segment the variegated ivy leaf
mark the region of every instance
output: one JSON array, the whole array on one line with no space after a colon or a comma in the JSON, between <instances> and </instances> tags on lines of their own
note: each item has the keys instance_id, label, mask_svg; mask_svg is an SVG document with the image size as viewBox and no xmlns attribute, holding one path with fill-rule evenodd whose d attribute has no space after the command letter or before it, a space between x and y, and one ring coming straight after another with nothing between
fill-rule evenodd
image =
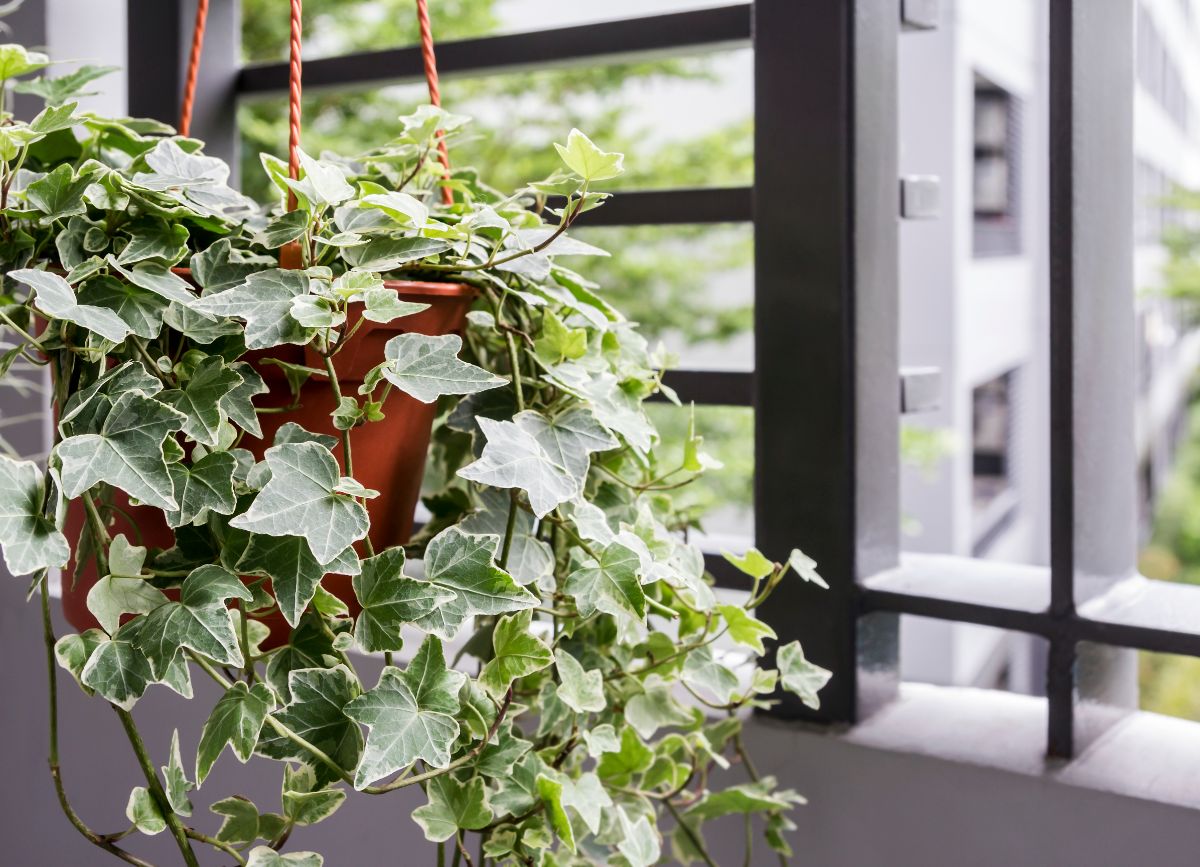
<instances>
[{"instance_id":1,"label":"variegated ivy leaf","mask_svg":"<svg viewBox=\"0 0 1200 867\"><path fill-rule=\"evenodd\" d=\"M126 807L126 816L140 833L152 836L162 832L166 827L166 821L158 805L145 787L139 786L132 789Z\"/></svg>"},{"instance_id":2,"label":"variegated ivy leaf","mask_svg":"<svg viewBox=\"0 0 1200 867\"><path fill-rule=\"evenodd\" d=\"M113 343L122 343L132 330L120 316L108 308L78 303L74 290L64 278L48 272L32 269L22 269L8 272L12 278L31 287L34 291L37 308L50 317L71 322L96 334Z\"/></svg>"},{"instance_id":3,"label":"variegated ivy leaf","mask_svg":"<svg viewBox=\"0 0 1200 867\"><path fill-rule=\"evenodd\" d=\"M345 173L338 164L315 159L300 149L299 153L300 169L300 177L297 181L290 178L283 179L313 211L320 211L326 207L339 204L353 197L356 191L346 179Z\"/></svg>"},{"instance_id":4,"label":"variegated ivy leaf","mask_svg":"<svg viewBox=\"0 0 1200 867\"><path fill-rule=\"evenodd\" d=\"M305 537L318 563L327 564L353 543L366 535L369 524L365 509L353 498L336 492L340 479L336 462L328 450L317 443L299 443L274 446L264 455L271 474L270 480L256 497L248 512L233 519L230 526L259 534L275 536L297 535Z\"/></svg>"},{"instance_id":5,"label":"variegated ivy leaf","mask_svg":"<svg viewBox=\"0 0 1200 867\"><path fill-rule=\"evenodd\" d=\"M576 811L593 834L599 834L603 811L611 807L613 802L594 772L584 772L576 779L564 774L560 777L563 787L561 797L562 805Z\"/></svg>"},{"instance_id":6,"label":"variegated ivy leaf","mask_svg":"<svg viewBox=\"0 0 1200 867\"><path fill-rule=\"evenodd\" d=\"M456 719L460 706L458 694L466 675L447 668L440 639L428 635L408 668L385 667L375 687L347 704L343 710L349 718L368 727L369 732L362 760L355 772L355 787L360 789L407 767L419 758L435 768L444 768L450 763L450 752L459 733L459 725Z\"/></svg>"},{"instance_id":7,"label":"variegated ivy leaf","mask_svg":"<svg viewBox=\"0 0 1200 867\"><path fill-rule=\"evenodd\" d=\"M344 665L331 668L309 668L290 671L288 679L289 702L282 710L273 715L279 722L321 750L343 768L350 769L358 764L363 745L361 729L343 710L361 692L357 679ZM257 750L261 754L277 760L310 764L315 760L308 751L268 727L261 735ZM341 777L322 763L312 766L318 785L330 784Z\"/></svg>"},{"instance_id":8,"label":"variegated ivy leaf","mask_svg":"<svg viewBox=\"0 0 1200 867\"><path fill-rule=\"evenodd\" d=\"M355 638L361 648L368 652L398 651L402 648L401 629L404 624L411 623L428 614L440 605L456 600L456 594L429 583L415 580L403 574L405 556L403 547L395 547L362 561L361 573L353 578L353 587L362 609L355 622Z\"/></svg>"},{"instance_id":9,"label":"variegated ivy leaf","mask_svg":"<svg viewBox=\"0 0 1200 867\"><path fill-rule=\"evenodd\" d=\"M202 521L210 514L231 515L237 506L233 485L234 474L237 468L237 459L228 451L212 452L189 464L181 461L170 464L168 470L172 481L173 495L178 508L166 511L168 525L175 528Z\"/></svg>"},{"instance_id":10,"label":"variegated ivy leaf","mask_svg":"<svg viewBox=\"0 0 1200 867\"><path fill-rule=\"evenodd\" d=\"M434 256L450 249L450 244L446 241L420 237L403 237L399 238L383 236L372 238L366 243L359 246L346 247L342 253L346 261L351 267L361 271L384 272L394 271L405 264Z\"/></svg>"},{"instance_id":11,"label":"variegated ivy leaf","mask_svg":"<svg viewBox=\"0 0 1200 867\"><path fill-rule=\"evenodd\" d=\"M93 179L91 172L76 176L70 165L64 163L29 185L25 191L26 201L50 220L62 220L75 215L85 214L84 192Z\"/></svg>"},{"instance_id":12,"label":"variegated ivy leaf","mask_svg":"<svg viewBox=\"0 0 1200 867\"><path fill-rule=\"evenodd\" d=\"M82 683L112 703L126 710L130 710L155 678L145 655L135 647L128 636L137 634L135 628L126 636L120 631L110 640L105 640L95 647L83 668L80 677ZM135 625L138 621L134 621L126 627Z\"/></svg>"},{"instance_id":13,"label":"variegated ivy leaf","mask_svg":"<svg viewBox=\"0 0 1200 867\"><path fill-rule=\"evenodd\" d=\"M281 799L285 818L297 826L305 826L315 824L332 815L346 799L346 793L339 788L323 788L318 785L315 772L308 766L291 767L285 766Z\"/></svg>"},{"instance_id":14,"label":"variegated ivy leaf","mask_svg":"<svg viewBox=\"0 0 1200 867\"><path fill-rule=\"evenodd\" d=\"M587 670L569 653L561 648L557 648L554 654L556 667L559 677L557 692L560 699L576 713L601 712L607 707L603 687L603 673L598 670Z\"/></svg>"},{"instance_id":15,"label":"variegated ivy leaf","mask_svg":"<svg viewBox=\"0 0 1200 867\"><path fill-rule=\"evenodd\" d=\"M128 361L109 371L90 385L74 393L66 402L59 420L59 427L65 436L82 433L98 433L103 422L117 399L126 392L135 392L145 397L151 397L162 391L162 381L154 376L138 361Z\"/></svg>"},{"instance_id":16,"label":"variegated ivy leaf","mask_svg":"<svg viewBox=\"0 0 1200 867\"><path fill-rule=\"evenodd\" d=\"M716 659L712 647L707 645L696 649L689 653L684 664L682 675L684 683L699 692L707 693L709 698L721 704L729 704L739 689L739 682L735 673Z\"/></svg>"},{"instance_id":17,"label":"variegated ivy leaf","mask_svg":"<svg viewBox=\"0 0 1200 867\"><path fill-rule=\"evenodd\" d=\"M164 593L141 578L109 574L97 581L87 593L87 607L105 631L111 635L116 633L122 617L127 614L144 614L152 611L168 600Z\"/></svg>"},{"instance_id":18,"label":"variegated ivy leaf","mask_svg":"<svg viewBox=\"0 0 1200 867\"><path fill-rule=\"evenodd\" d=\"M170 268L160 263L152 261L141 262L128 268L116 257L109 255L106 263L131 283L160 297L164 300L177 303L187 308L196 300L187 281L173 272Z\"/></svg>"},{"instance_id":19,"label":"variegated ivy leaf","mask_svg":"<svg viewBox=\"0 0 1200 867\"><path fill-rule=\"evenodd\" d=\"M559 505L573 498L578 488L577 481L566 468L555 462L538 440L526 427L515 422L497 421L484 417L477 417L476 421L486 438L486 443L480 459L458 470L459 477L497 488L517 488L526 491L533 513L541 519Z\"/></svg>"},{"instance_id":20,"label":"variegated ivy leaf","mask_svg":"<svg viewBox=\"0 0 1200 867\"><path fill-rule=\"evenodd\" d=\"M71 554L66 539L46 514L42 471L32 461L19 461L0 455L0 544L8 571L14 575L24 575L46 568L56 568L64 565Z\"/></svg>"},{"instance_id":21,"label":"variegated ivy leaf","mask_svg":"<svg viewBox=\"0 0 1200 867\"><path fill-rule=\"evenodd\" d=\"M538 794L546 810L546 815L557 836L569 851L574 852L576 847L574 832L562 800L564 784L560 775L549 772L538 776L536 781Z\"/></svg>"},{"instance_id":22,"label":"variegated ivy leaf","mask_svg":"<svg viewBox=\"0 0 1200 867\"><path fill-rule=\"evenodd\" d=\"M718 609L726 623L729 636L737 643L754 649L757 654L761 655L765 653L763 638L775 639L777 635L771 627L756 618L741 607L733 605L718 605Z\"/></svg>"},{"instance_id":23,"label":"variegated ivy leaf","mask_svg":"<svg viewBox=\"0 0 1200 867\"><path fill-rule=\"evenodd\" d=\"M246 763L253 753L266 717L274 703L270 689L260 682L251 687L239 680L231 686L213 708L203 728L197 752L195 777L197 784L202 784L225 746L229 745L240 762Z\"/></svg>"},{"instance_id":24,"label":"variegated ivy leaf","mask_svg":"<svg viewBox=\"0 0 1200 867\"><path fill-rule=\"evenodd\" d=\"M254 273L261 270L269 260L255 258L239 250L233 250L229 238L222 238L209 246L204 250L193 255L189 262L193 277L206 294L216 294L243 284Z\"/></svg>"},{"instance_id":25,"label":"variegated ivy leaf","mask_svg":"<svg viewBox=\"0 0 1200 867\"><path fill-rule=\"evenodd\" d=\"M224 665L242 666L244 661L226 602L232 597L248 601L254 596L238 577L217 565L204 565L192 571L182 583L178 601L167 601L137 621L139 625L134 638L135 645L148 659L156 679L161 679L181 648L187 648Z\"/></svg>"},{"instance_id":26,"label":"variegated ivy leaf","mask_svg":"<svg viewBox=\"0 0 1200 867\"><path fill-rule=\"evenodd\" d=\"M592 413L584 408L573 408L552 418L533 411L525 411L514 417L513 421L532 435L556 464L566 469L577 482L576 496L582 492L590 465L590 453L615 449L621 444L607 430L598 423Z\"/></svg>"},{"instance_id":27,"label":"variegated ivy leaf","mask_svg":"<svg viewBox=\"0 0 1200 867\"><path fill-rule=\"evenodd\" d=\"M360 201L360 207L377 209L385 213L398 223L418 229L423 228L428 221L428 209L421 201L406 193L394 191L365 195Z\"/></svg>"},{"instance_id":28,"label":"variegated ivy leaf","mask_svg":"<svg viewBox=\"0 0 1200 867\"><path fill-rule=\"evenodd\" d=\"M479 683L496 699L502 697L514 681L548 667L554 660L550 647L531 632L532 610L525 610L517 613L500 617L493 632L492 640L494 653L480 674Z\"/></svg>"},{"instance_id":29,"label":"variegated ivy leaf","mask_svg":"<svg viewBox=\"0 0 1200 867\"><path fill-rule=\"evenodd\" d=\"M640 621L645 618L646 600L639 579L640 559L637 553L622 544L614 542L602 551L598 559L591 558L569 576L563 590L574 597L580 613L586 618L599 611L618 617L633 617Z\"/></svg>"},{"instance_id":30,"label":"variegated ivy leaf","mask_svg":"<svg viewBox=\"0 0 1200 867\"><path fill-rule=\"evenodd\" d=\"M423 829L425 838L433 842L445 842L461 830L479 830L488 825L495 815L489 805L483 778L476 777L464 783L449 775L442 775L431 780L427 788L428 802L412 811L412 819Z\"/></svg>"},{"instance_id":31,"label":"variegated ivy leaf","mask_svg":"<svg viewBox=\"0 0 1200 867\"><path fill-rule=\"evenodd\" d=\"M517 508L506 569L520 585L529 585L552 573L554 565L553 552L549 545L535 537L536 519L527 510ZM473 534L491 534L503 537L507 529L508 515L511 505L511 497L503 491L492 488L484 488L477 496L479 508L458 524L464 531Z\"/></svg>"},{"instance_id":32,"label":"variegated ivy leaf","mask_svg":"<svg viewBox=\"0 0 1200 867\"><path fill-rule=\"evenodd\" d=\"M78 634L67 634L58 639L54 648L55 657L59 665L70 673L82 690L89 695L93 694L91 688L85 685L81 679L83 670L92 654L100 645L109 640L102 630L90 629Z\"/></svg>"},{"instance_id":33,"label":"variegated ivy leaf","mask_svg":"<svg viewBox=\"0 0 1200 867\"><path fill-rule=\"evenodd\" d=\"M618 851L624 856L630 867L652 867L658 863L661 857L661 847L657 831L646 815L639 816L634 822L630 819L624 807L619 807L617 811L620 828L621 838L617 845Z\"/></svg>"},{"instance_id":34,"label":"variegated ivy leaf","mask_svg":"<svg viewBox=\"0 0 1200 867\"><path fill-rule=\"evenodd\" d=\"M308 213L302 210L296 210L284 214L268 223L265 228L256 237L256 241L269 249L276 249L301 237L308 227L309 219Z\"/></svg>"},{"instance_id":35,"label":"variegated ivy leaf","mask_svg":"<svg viewBox=\"0 0 1200 867\"><path fill-rule=\"evenodd\" d=\"M123 282L105 275L99 275L86 281L79 292L78 298L81 305L98 307L110 310L118 316L135 335L147 339L155 339L161 331L168 302L154 293L132 284Z\"/></svg>"},{"instance_id":36,"label":"variegated ivy leaf","mask_svg":"<svg viewBox=\"0 0 1200 867\"><path fill-rule=\"evenodd\" d=\"M187 242L189 235L187 227L179 223L151 222L144 222L129 230L130 240L117 256L117 261L122 264L130 265L153 260L162 265L173 265L188 254Z\"/></svg>"},{"instance_id":37,"label":"variegated ivy leaf","mask_svg":"<svg viewBox=\"0 0 1200 867\"><path fill-rule=\"evenodd\" d=\"M478 536L469 534L456 525L441 532L428 543L424 564L426 581L453 594L453 599L440 605L427 615L416 621L416 626L451 640L467 618L476 615L496 615L535 607L539 601L536 596L517 584L507 572L495 565L501 537L493 535Z\"/></svg>"},{"instance_id":38,"label":"variegated ivy leaf","mask_svg":"<svg viewBox=\"0 0 1200 867\"><path fill-rule=\"evenodd\" d=\"M100 481L109 483L144 503L166 510L179 508L173 496L173 485L163 454L163 442L169 434L182 428L187 418L183 414L159 401L144 397L135 392L127 392L117 399L97 433L72 436L62 441L55 449L61 461L64 493L73 499Z\"/></svg>"},{"instance_id":39,"label":"variegated ivy leaf","mask_svg":"<svg viewBox=\"0 0 1200 867\"><path fill-rule=\"evenodd\" d=\"M281 853L267 846L257 846L250 851L246 863L246 867L321 867L324 863L323 856L315 852L304 851Z\"/></svg>"},{"instance_id":40,"label":"variegated ivy leaf","mask_svg":"<svg viewBox=\"0 0 1200 867\"><path fill-rule=\"evenodd\" d=\"M50 65L50 59L46 54L34 51L29 51L20 44L12 43L0 45L0 81L18 77Z\"/></svg>"},{"instance_id":41,"label":"variegated ivy leaf","mask_svg":"<svg viewBox=\"0 0 1200 867\"><path fill-rule=\"evenodd\" d=\"M361 300L363 307L362 316L370 321L387 323L428 309L428 304L400 300L395 290L387 288L371 288L363 291L350 300Z\"/></svg>"},{"instance_id":42,"label":"variegated ivy leaf","mask_svg":"<svg viewBox=\"0 0 1200 867\"><path fill-rule=\"evenodd\" d=\"M805 705L817 710L820 705L818 692L828 682L832 675L830 671L814 664L806 659L799 641L794 641L777 648L776 663L780 677L780 687L798 696Z\"/></svg>"},{"instance_id":43,"label":"variegated ivy leaf","mask_svg":"<svg viewBox=\"0 0 1200 867\"><path fill-rule=\"evenodd\" d=\"M555 143L555 147L563 161L574 173L584 180L589 182L614 178L623 172L623 154L615 152L604 152L598 147L583 133L574 128L569 132L566 146Z\"/></svg>"},{"instance_id":44,"label":"variegated ivy leaf","mask_svg":"<svg viewBox=\"0 0 1200 867\"><path fill-rule=\"evenodd\" d=\"M628 444L642 452L649 451L655 436L654 428L647 419L638 399L621 387L620 379L605 370L594 374L576 362L565 362L550 369L548 379L573 394L585 400L598 421L609 430L623 437Z\"/></svg>"},{"instance_id":45,"label":"variegated ivy leaf","mask_svg":"<svg viewBox=\"0 0 1200 867\"><path fill-rule=\"evenodd\" d=\"M182 763L178 729L173 731L170 748L168 764L161 767L163 775L164 789L168 802L175 813L184 816L190 816L193 808L187 793L195 787L186 777Z\"/></svg>"},{"instance_id":46,"label":"variegated ivy leaf","mask_svg":"<svg viewBox=\"0 0 1200 867\"><path fill-rule=\"evenodd\" d=\"M405 333L390 339L385 346L385 361L379 368L383 376L397 388L425 403L431 403L444 394L471 394L507 384L507 380L459 359L458 354L462 346L461 338L456 335L431 336L417 333Z\"/></svg>"},{"instance_id":47,"label":"variegated ivy leaf","mask_svg":"<svg viewBox=\"0 0 1200 867\"><path fill-rule=\"evenodd\" d=\"M649 740L659 728L671 726L685 726L693 722L693 716L677 702L672 694L672 686L656 675L650 675L644 685L644 691L628 700L626 704L625 720L644 738Z\"/></svg>"},{"instance_id":48,"label":"variegated ivy leaf","mask_svg":"<svg viewBox=\"0 0 1200 867\"><path fill-rule=\"evenodd\" d=\"M246 345L250 349L266 348L286 344L306 344L312 337L315 331L300 324L291 314L293 300L308 294L310 284L308 275L304 271L272 269L252 272L242 284L215 294L205 295L193 304L194 310L211 315L233 317L244 321Z\"/></svg>"},{"instance_id":49,"label":"variegated ivy leaf","mask_svg":"<svg viewBox=\"0 0 1200 867\"><path fill-rule=\"evenodd\" d=\"M239 847L259 839L273 840L286 829L286 822L283 817L273 813L260 813L254 803L242 796L232 796L213 803L209 809L215 814L224 818L216 836L218 840Z\"/></svg>"},{"instance_id":50,"label":"variegated ivy leaf","mask_svg":"<svg viewBox=\"0 0 1200 867\"><path fill-rule=\"evenodd\" d=\"M743 814L765 811L786 811L798 804L804 803L804 799L791 790L776 790L777 782L773 776L764 776L761 780L728 787L722 790L707 792L704 797L684 814L687 819L694 821L707 821L728 815Z\"/></svg>"},{"instance_id":51,"label":"variegated ivy leaf","mask_svg":"<svg viewBox=\"0 0 1200 867\"><path fill-rule=\"evenodd\" d=\"M816 561L806 555L798 549L793 549L790 553L788 560L788 566L803 580L815 584L824 589L829 589L829 585L816 571Z\"/></svg>"},{"instance_id":52,"label":"variegated ivy leaf","mask_svg":"<svg viewBox=\"0 0 1200 867\"><path fill-rule=\"evenodd\" d=\"M186 416L182 431L195 441L211 447L218 445L218 434L227 417L224 408L224 402L243 382L241 376L217 356L210 356L202 360L193 370L190 378L183 383L182 387L162 392L158 399L173 406Z\"/></svg>"},{"instance_id":53,"label":"variegated ivy leaf","mask_svg":"<svg viewBox=\"0 0 1200 867\"><path fill-rule=\"evenodd\" d=\"M327 573L351 574L359 571L357 559L352 549L345 550L327 564L321 565L312 553L306 538L298 536L269 536L255 533L251 538L236 567L240 573L261 574L271 579L273 594L284 617L292 627L297 626L305 610L312 601L323 576Z\"/></svg>"}]
</instances>

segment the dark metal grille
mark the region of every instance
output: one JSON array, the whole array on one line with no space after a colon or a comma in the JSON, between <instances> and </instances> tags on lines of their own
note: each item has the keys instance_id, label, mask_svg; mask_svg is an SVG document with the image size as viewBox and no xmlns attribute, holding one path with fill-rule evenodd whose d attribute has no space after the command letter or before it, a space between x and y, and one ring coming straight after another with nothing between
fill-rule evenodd
<instances>
[{"instance_id":1,"label":"dark metal grille","mask_svg":"<svg viewBox=\"0 0 1200 867\"><path fill-rule=\"evenodd\" d=\"M897 52L900 0L761 0L715 8L441 44L438 60L446 76L748 45L754 46L755 187L624 192L597 213L591 225L753 222L755 233L755 372L682 370L668 380L687 401L755 408L755 486L756 544L777 559L797 544L818 560L832 590L789 582L763 613L783 642L801 639L809 658L836 671L817 713L785 700L775 713L825 722L854 722L896 692L899 613L1012 629L1048 639L1048 752L1067 757L1076 749L1077 700L1091 697L1093 686L1081 682L1079 661L1096 644L1200 656L1200 593L1153 582L1131 595L1110 592L1132 580L1135 530L1132 441L1133 302L1126 267L1130 237L1133 0L1050 0L1052 564L1049 570L953 560L951 566L899 556L897 373ZM175 114L192 0L130 0L131 111L171 119ZM195 127L216 153L233 157L235 100L281 93L287 83L284 63L237 67L238 26L235 0L216 0L206 54L208 110L199 109ZM306 87L336 88L417 78L422 68L416 47L402 47L307 62ZM723 584L738 583L718 558L709 562Z\"/></svg>"}]
</instances>

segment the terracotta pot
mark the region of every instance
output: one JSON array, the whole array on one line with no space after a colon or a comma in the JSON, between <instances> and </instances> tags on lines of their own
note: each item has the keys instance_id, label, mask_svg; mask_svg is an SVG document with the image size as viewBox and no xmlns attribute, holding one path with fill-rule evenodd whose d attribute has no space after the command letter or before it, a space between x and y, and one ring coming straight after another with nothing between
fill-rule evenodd
<instances>
[{"instance_id":1,"label":"terracotta pot","mask_svg":"<svg viewBox=\"0 0 1200 867\"><path fill-rule=\"evenodd\" d=\"M355 479L380 494L367 503L371 521L370 539L376 550L405 543L411 534L415 507L419 497L435 409L393 388L383 408L385 418L350 431ZM343 350L333 360L344 395L355 395L367 372L384 358L384 344L395 335L411 332L437 336L460 331L475 294L474 288L458 284L387 281L384 285L396 290L402 300L430 304L426 310L385 325L365 320ZM287 412L259 414L263 438L245 436L240 444L261 460L280 426L292 421L311 431L339 436L330 416L336 405L326 376L313 376L302 386L299 408ZM321 369L324 363L316 353L296 345L249 352L245 358L256 367L271 391L255 399L259 407L287 407L294 401L281 368L262 361L271 358ZM130 505L123 492L113 491L113 504L130 518L115 510L112 534L123 533L133 542L155 547L170 548L175 536L157 509ZM98 578L89 562L72 586L69 578L75 568L72 562L64 573L63 608L66 618L79 631L98 626L86 605L86 595ZM323 579L323 586L344 601L355 615L359 609L349 577L330 574ZM286 642L290 627L277 610L262 619L272 631L264 647L270 648ZM71 542L78 541L86 520L81 503L75 502L69 508L65 532ZM332 451L341 467L343 461L340 446ZM348 325L355 324L356 308Z\"/></svg>"}]
</instances>

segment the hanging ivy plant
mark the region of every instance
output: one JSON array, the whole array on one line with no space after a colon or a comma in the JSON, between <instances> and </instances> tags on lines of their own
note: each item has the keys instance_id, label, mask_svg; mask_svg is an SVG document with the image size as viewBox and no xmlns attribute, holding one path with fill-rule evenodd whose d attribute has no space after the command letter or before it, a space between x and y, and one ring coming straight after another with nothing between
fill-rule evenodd
<instances>
[{"instance_id":1,"label":"hanging ivy plant","mask_svg":"<svg viewBox=\"0 0 1200 867\"><path fill-rule=\"evenodd\" d=\"M730 560L754 581L744 601L718 596L670 496L713 464L693 429L679 465L662 465L642 402L656 394L674 400L661 375L671 362L564 260L606 254L566 234L581 215L602 204L623 162L574 129L559 148L563 170L509 196L488 188L469 168L446 175L434 155L440 130L453 137L467 120L427 106L402 119L398 138L353 160L302 155L297 178L276 158L262 158L280 201L266 213L228 186L228 167L158 122L95 117L70 101L100 70L18 84L48 103L35 120L0 125L0 211L5 373L18 358L50 369L57 436L45 466L0 456L0 541L10 573L33 576L47 633L52 688L57 664L119 714L147 783L127 795L131 831L173 834L184 864L196 865L195 844L254 867L322 864L318 853L281 853L294 827L315 824L343 806L351 789L377 796L419 785L426 802L411 814L444 863L654 865L664 857L713 863L704 843L704 823L731 814L766 816L766 843L786 858L788 813L800 796L755 771L741 738L741 715L785 688L813 707L829 673L806 661L798 643L776 648L774 671L756 667L775 635L753 612L783 580L823 581L799 551L776 563L754 550ZM421 408L436 417L425 475L429 519L412 539L397 516L375 506L391 493L361 483L392 449L354 453L361 434ZM154 685L191 697L194 673L221 686L197 744L144 744L130 711ZM237 762L273 760L282 764L282 803L257 806L236 794L210 803L220 825L205 832L190 800L228 749ZM428 312L393 280L447 283L472 304L463 332L406 326ZM53 779L71 823L100 848L135 865L123 833L97 833L72 811L58 765L55 692L50 690ZM92 628L52 639L48 581L61 568L64 597L84 597ZM3 84L47 65L45 56L0 45ZM320 394L328 407L308 429L292 420ZM357 669L370 654L385 657L381 675L366 682Z\"/></svg>"}]
</instances>

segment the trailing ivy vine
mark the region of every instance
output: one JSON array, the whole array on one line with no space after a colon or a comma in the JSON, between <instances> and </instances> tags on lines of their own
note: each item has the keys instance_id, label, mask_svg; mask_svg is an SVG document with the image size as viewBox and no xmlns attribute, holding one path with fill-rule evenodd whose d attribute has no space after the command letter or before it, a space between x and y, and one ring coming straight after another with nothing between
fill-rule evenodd
<instances>
[{"instance_id":1,"label":"trailing ivy vine","mask_svg":"<svg viewBox=\"0 0 1200 867\"><path fill-rule=\"evenodd\" d=\"M283 851L293 828L315 824L342 807L350 789L376 796L420 786L426 800L411 816L437 851L437 864L652 865L665 858L712 864L704 824L732 814L765 819L766 844L786 859L790 809L802 799L756 770L741 736L742 716L785 688L813 707L829 673L807 661L797 642L775 648L775 669L757 666L776 636L753 612L785 579L824 583L798 550L778 563L753 550L729 560L753 579L753 592L738 600L717 594L671 496L712 464L693 425L678 465L662 465L642 402L656 394L675 400L661 377L671 362L564 260L606 254L566 233L581 215L605 202L604 183L622 172L622 155L603 151L575 129L558 148L562 170L509 196L490 188L469 168L445 178L433 155L438 134L459 135L467 120L427 106L401 119L401 135L356 159L303 155L298 179L272 156L261 162L280 199L265 212L229 186L229 167L156 121L96 117L71 99L104 70L87 68L59 78L26 78L15 86L44 98L47 107L27 124L4 112L0 133L0 319L11 342L0 361L5 373L18 359L49 368L56 437L46 465L0 456L0 544L10 573L31 576L44 621L50 692L51 773L68 821L94 845L131 864L148 863L131 851L132 833L172 835L184 865L198 864L194 846L212 847L241 866L321 865L321 854ZM58 755L57 668L116 710L146 784L128 793L129 829L98 832L72 809ZM353 472L379 456L354 453L353 430L385 422L395 393L438 408L426 475L429 519L413 539L375 551L369 538L373 492ZM472 287L477 296L463 335L395 334L354 388L336 363L366 323L400 322L425 310L385 281L443 281ZM197 744L145 744L132 713L154 685L192 699L194 675L220 685ZM210 801L215 827L205 832L190 800L228 750L236 760L281 763L281 802L260 807L235 794ZM333 436L289 423L263 443L263 414L295 411L314 382L331 390ZM94 628L54 638L49 579L60 568L65 592L84 579ZM44 55L0 45L3 88L49 64ZM173 544L159 548L115 529L143 525L149 512L171 529ZM327 575L351 576L352 598L340 598L321 582ZM383 672L370 684L357 671L366 655L383 656ZM269 368L295 397L267 404ZM740 764L745 782L719 771ZM284 351L305 347L305 364Z\"/></svg>"}]
</instances>

